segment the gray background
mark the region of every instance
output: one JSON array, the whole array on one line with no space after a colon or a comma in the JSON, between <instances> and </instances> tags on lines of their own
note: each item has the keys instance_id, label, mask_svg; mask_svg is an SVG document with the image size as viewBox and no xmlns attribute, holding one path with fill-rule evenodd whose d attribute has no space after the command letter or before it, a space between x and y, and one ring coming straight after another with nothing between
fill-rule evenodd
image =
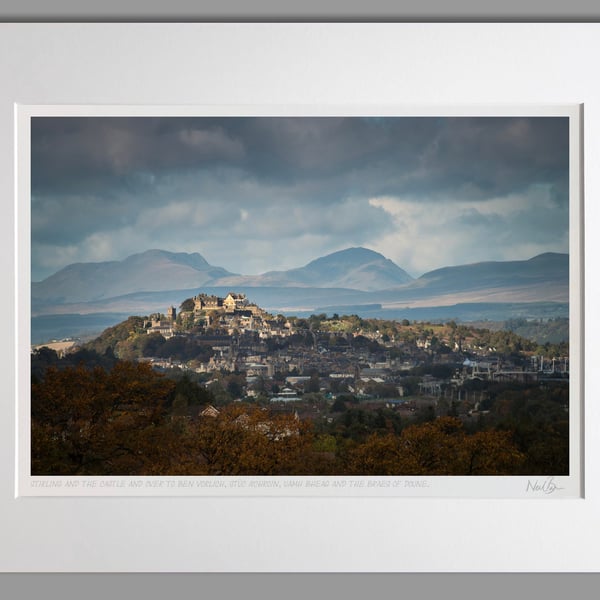
<instances>
[{"instance_id":1,"label":"gray background","mask_svg":"<svg viewBox=\"0 0 600 600\"><path fill-rule=\"evenodd\" d=\"M105 0L101 2L85 0L3 0L0 7L0 20L51 21L73 21L90 20L113 21L364 21L594 21L600 20L600 8L596 0L501 0L421 0L417 1L379 0L305 0L301 2L290 0L201 0Z\"/></svg>"},{"instance_id":2,"label":"gray background","mask_svg":"<svg viewBox=\"0 0 600 600\"><path fill-rule=\"evenodd\" d=\"M122 575L2 574L0 578L0 593L7 598L103 598L112 597L155 598L186 595L204 598L269 597L304 598L308 596L430 598L435 596L470 598L503 598L513 595L521 597L561 598L570 595L589 597L600 579L595 575L476 574L328 575L210 575ZM105 0L101 3L72 0L55 0L50 4L41 0L10 1L0 4L0 21L285 21L596 21L600 21L600 4L591 0L572 0L568 2L544 2L537 0L505 0L501 3L477 0L423 0L409 4L385 0L371 0L367 3L351 0L305 0L301 3L272 0L256 0L250 5L242 0L226 0L207 2L184 0L157 1Z\"/></svg>"}]
</instances>

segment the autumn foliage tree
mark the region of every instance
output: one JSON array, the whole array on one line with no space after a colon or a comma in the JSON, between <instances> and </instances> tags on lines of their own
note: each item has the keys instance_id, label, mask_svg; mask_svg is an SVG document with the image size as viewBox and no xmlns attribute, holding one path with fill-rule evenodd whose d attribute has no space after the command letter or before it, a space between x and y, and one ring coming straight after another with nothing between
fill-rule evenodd
<instances>
[{"instance_id":1,"label":"autumn foliage tree","mask_svg":"<svg viewBox=\"0 0 600 600\"><path fill-rule=\"evenodd\" d=\"M82 366L63 369L48 368L42 381L31 384L31 435L32 475L50 474L55 475L147 474L168 470L169 432L164 420L166 403L175 383L156 373L149 365L119 361L110 371L97 367L90 370Z\"/></svg>"},{"instance_id":2,"label":"autumn foliage tree","mask_svg":"<svg viewBox=\"0 0 600 600\"><path fill-rule=\"evenodd\" d=\"M180 461L176 471L191 475L275 475L308 474L310 469L313 438L310 423L299 420L289 413L274 415L267 410L254 406L231 404L222 408L217 416L207 416L185 423L181 436Z\"/></svg>"},{"instance_id":3,"label":"autumn foliage tree","mask_svg":"<svg viewBox=\"0 0 600 600\"><path fill-rule=\"evenodd\" d=\"M470 435L465 432L460 420L450 417L443 417L434 421L408 427L399 435L372 435L364 442L349 450L346 462L346 469L350 474L375 475L497 475L513 474L524 459L511 440L510 434L505 431L483 431Z\"/></svg>"}]
</instances>

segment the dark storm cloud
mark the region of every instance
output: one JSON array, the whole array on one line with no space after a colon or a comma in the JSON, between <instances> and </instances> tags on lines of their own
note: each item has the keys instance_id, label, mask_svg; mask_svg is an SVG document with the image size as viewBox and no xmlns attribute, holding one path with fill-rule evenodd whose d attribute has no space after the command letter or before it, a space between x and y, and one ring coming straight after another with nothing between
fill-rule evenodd
<instances>
[{"instance_id":1,"label":"dark storm cloud","mask_svg":"<svg viewBox=\"0 0 600 600\"><path fill-rule=\"evenodd\" d=\"M50 118L37 117L32 119L32 193L44 191L69 192L102 188L103 192L110 191L111 180L123 186L135 185L135 174L205 166L221 162L234 163L244 155L244 149L242 141L233 137L213 120L144 118L88 118L84 117Z\"/></svg>"},{"instance_id":2,"label":"dark storm cloud","mask_svg":"<svg viewBox=\"0 0 600 600\"><path fill-rule=\"evenodd\" d=\"M551 118L393 118L381 119L332 118L37 118L32 125L32 151L33 191L65 191L82 186L86 189L113 179L123 185L135 183L135 173L207 169L221 164L243 168L260 180L292 181L309 176L327 178L370 171L380 177L352 182L373 193L397 192L394 186L403 185L406 192L442 189L448 185L458 190L468 184L482 196L494 192L505 193L537 179L545 181L567 168L568 119Z\"/></svg>"},{"instance_id":3,"label":"dark storm cloud","mask_svg":"<svg viewBox=\"0 0 600 600\"><path fill-rule=\"evenodd\" d=\"M514 192L536 183L551 182L556 185L564 181L568 173L568 120L552 118L516 118L508 119L490 118L468 119L447 119L437 136L429 145L422 164L432 177L429 185L444 184L438 187L453 186L457 189L470 189L471 193L464 196L480 198Z\"/></svg>"},{"instance_id":4,"label":"dark storm cloud","mask_svg":"<svg viewBox=\"0 0 600 600\"><path fill-rule=\"evenodd\" d=\"M511 239L542 240L550 232L561 239L568 226L568 118L259 118L33 117L32 122L32 249L34 280L76 260L118 258L160 243L164 249L194 251L222 258L221 264L234 271L244 270L244 264L260 270L262 263L227 248L231 234L240 248L261 248L266 258L275 250L269 240L285 240L295 253L266 268L297 266L321 253L360 244L389 251L409 245L411 236L426 236L427 230L417 226L421 205L439 207L426 213L431 231L446 232L450 221L457 236L475 229L488 237L494 226L512 227L519 203L536 205L524 223L516 223ZM421 262L413 261L413 269L426 267L425 252ZM497 203L495 210L486 209L481 203ZM543 199L536 199L540 185L544 191Z\"/></svg>"}]
</instances>

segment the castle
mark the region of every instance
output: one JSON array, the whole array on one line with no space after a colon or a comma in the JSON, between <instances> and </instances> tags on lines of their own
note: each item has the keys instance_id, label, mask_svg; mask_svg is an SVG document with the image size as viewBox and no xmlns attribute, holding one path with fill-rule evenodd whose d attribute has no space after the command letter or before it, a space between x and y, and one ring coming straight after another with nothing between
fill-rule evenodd
<instances>
[{"instance_id":1,"label":"castle","mask_svg":"<svg viewBox=\"0 0 600 600\"><path fill-rule=\"evenodd\" d=\"M245 295L231 292L224 298L212 295L200 294L193 298L194 304L194 316L199 316L202 312L218 310L222 310L226 313L232 314L236 313L238 314L259 315L263 311L255 304L249 303Z\"/></svg>"},{"instance_id":2,"label":"castle","mask_svg":"<svg viewBox=\"0 0 600 600\"><path fill-rule=\"evenodd\" d=\"M244 318L265 317L269 316L258 305L249 302L244 294L231 292L224 298L215 295L199 294L193 297L193 310L182 310L180 314L184 319L192 317L194 320L203 319L207 325L211 323L215 317L220 318L228 316L232 318ZM160 314L151 315L144 323L144 328L148 334L159 333L166 338L172 337L178 329L177 324L177 309L171 305L167 310L166 318ZM213 316L209 313L218 313Z\"/></svg>"}]
</instances>

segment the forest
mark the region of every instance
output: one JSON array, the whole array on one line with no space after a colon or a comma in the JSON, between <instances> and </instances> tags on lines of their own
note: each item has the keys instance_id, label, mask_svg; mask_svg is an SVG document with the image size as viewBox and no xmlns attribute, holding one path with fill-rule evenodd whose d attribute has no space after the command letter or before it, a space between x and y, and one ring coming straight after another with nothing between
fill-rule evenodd
<instances>
[{"instance_id":1,"label":"forest","mask_svg":"<svg viewBox=\"0 0 600 600\"><path fill-rule=\"evenodd\" d=\"M323 419L300 419L294 410L281 411L250 400L218 404L211 390L187 376L167 377L146 363L117 359L109 351L102 355L90 350L83 350L86 360L61 359L44 352L42 369L38 355L31 386L31 475L515 475L568 475L568 383L535 387L511 383L491 387L485 400L489 418L465 422L456 416L451 406L443 415L424 410L409 419L386 407L367 411L350 398L330 404L314 394L323 404ZM204 415L204 408L217 404L218 408Z\"/></svg>"}]
</instances>

